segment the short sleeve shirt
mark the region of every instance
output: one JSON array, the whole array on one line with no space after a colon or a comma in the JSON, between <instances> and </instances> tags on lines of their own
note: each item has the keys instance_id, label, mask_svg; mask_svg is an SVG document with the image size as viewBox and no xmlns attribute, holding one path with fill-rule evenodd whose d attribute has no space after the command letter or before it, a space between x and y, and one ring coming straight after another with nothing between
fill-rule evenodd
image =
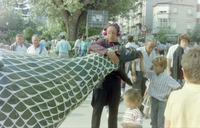
<instances>
[{"instance_id":1,"label":"short sleeve shirt","mask_svg":"<svg viewBox=\"0 0 200 128\"><path fill-rule=\"evenodd\" d=\"M138 108L134 109L127 108L124 115L123 116L123 121L126 123L134 123L139 126L142 127L143 125L142 124L143 122L142 115L139 109Z\"/></svg>"}]
</instances>

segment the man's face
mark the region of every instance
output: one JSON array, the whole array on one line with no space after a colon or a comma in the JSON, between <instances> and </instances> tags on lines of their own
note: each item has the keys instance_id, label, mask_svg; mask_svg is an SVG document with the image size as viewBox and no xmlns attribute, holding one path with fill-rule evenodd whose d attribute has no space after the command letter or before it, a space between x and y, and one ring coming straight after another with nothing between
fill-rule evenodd
<instances>
[{"instance_id":1,"label":"man's face","mask_svg":"<svg viewBox=\"0 0 200 128\"><path fill-rule=\"evenodd\" d=\"M107 28L107 38L108 42L116 42L117 40L117 31L115 27L113 26L111 26Z\"/></svg>"},{"instance_id":2,"label":"man's face","mask_svg":"<svg viewBox=\"0 0 200 128\"><path fill-rule=\"evenodd\" d=\"M156 45L152 42L148 42L145 46L146 50L149 54L151 53L155 46Z\"/></svg>"},{"instance_id":3,"label":"man's face","mask_svg":"<svg viewBox=\"0 0 200 128\"><path fill-rule=\"evenodd\" d=\"M184 39L182 39L180 43L180 46L185 49L188 44L188 41Z\"/></svg>"},{"instance_id":4,"label":"man's face","mask_svg":"<svg viewBox=\"0 0 200 128\"><path fill-rule=\"evenodd\" d=\"M36 47L40 46L39 45L39 38L37 37L33 37L32 40L33 45Z\"/></svg>"},{"instance_id":5,"label":"man's face","mask_svg":"<svg viewBox=\"0 0 200 128\"><path fill-rule=\"evenodd\" d=\"M23 42L23 38L21 37L16 37L16 41L20 46Z\"/></svg>"}]
</instances>

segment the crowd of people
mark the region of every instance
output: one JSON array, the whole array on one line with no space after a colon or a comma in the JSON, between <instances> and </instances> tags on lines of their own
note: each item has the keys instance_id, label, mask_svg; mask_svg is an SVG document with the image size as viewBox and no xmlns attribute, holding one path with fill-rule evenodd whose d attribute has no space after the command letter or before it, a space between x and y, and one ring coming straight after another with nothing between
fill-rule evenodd
<instances>
[{"instance_id":1,"label":"crowd of people","mask_svg":"<svg viewBox=\"0 0 200 128\"><path fill-rule=\"evenodd\" d=\"M200 120L198 117L200 114L199 108L200 102L200 71L199 73L200 65L200 45L189 49L188 44L191 43L189 35L183 34L179 34L177 44L173 45L168 44L164 45L162 41L158 46L155 40L156 39L150 38L145 41L138 42L134 42L134 36L128 36L127 38L128 42L124 44L126 48L132 48L140 52L141 57L132 61L119 65L124 69L127 74L131 71L131 78L133 83L132 88L126 91L124 81L122 81L116 70L107 75L101 85L94 88L91 104L93 108L92 119L92 128L99 128L100 124L101 116L104 106L107 106L108 110L108 128L117 128L118 107L121 99L124 98L125 105L127 108L123 117L125 121L120 124L124 128L139 128L143 127L143 117L147 118L151 118L151 122L152 128L177 127L195 127L200 126ZM120 28L118 24L114 23L107 23L103 29L103 34L105 38L96 39L93 43L89 43L86 38L86 36L79 36L72 48L64 35L60 36L61 40L55 44L55 50L58 54L59 58L69 59L69 51L74 49L75 53L72 58L84 56L93 52L96 52L103 56L107 56L111 60L113 64L119 64L119 60L116 54L116 50L110 50L109 48L116 45L121 45L118 39L120 36ZM0 42L0 47L9 50L17 52L48 56L51 44L45 43L45 39L40 40L39 35L32 35L32 45L28 43L25 43L23 37L19 33L16 37L16 41L10 47L1 43ZM157 45L157 49L158 54L155 49L156 45Z\"/></svg>"},{"instance_id":2,"label":"crowd of people","mask_svg":"<svg viewBox=\"0 0 200 128\"><path fill-rule=\"evenodd\" d=\"M199 106L199 98L197 98L200 94L198 94L200 87L199 60L200 62L200 46L189 48L187 44L190 44L190 37L185 34L179 34L177 45L168 45L167 49L163 44L157 46L157 54L155 49L156 45L156 41L152 38L146 40L143 46L133 41L133 36L128 36L128 42L125 46L129 49L131 47L138 50L142 55L140 58L126 64L126 73L131 72L132 79L133 83L132 88L124 92L125 88L122 83L123 82L115 72L111 72L105 79L100 88L95 88L93 92L92 107L93 105L92 124L92 128L96 128L100 127L101 114L104 106L109 107L108 128L117 128L117 118L118 108L120 100L120 96L123 93L124 101L127 108L123 117L125 121L120 125L124 128L139 128L143 127L143 117L147 118L151 117L151 124L152 128L177 127L188 127L192 126L195 127L200 126L198 115L200 115L200 111L195 112L195 108ZM114 23L115 24L106 24L104 28L104 39L100 39L90 45L90 50L98 53L104 56L108 56L113 63L118 65L119 61L114 50L109 50L109 47L120 44L117 38L120 34L120 29L118 25ZM179 113L176 112L176 108L172 105L179 107ZM184 103L184 97L191 104ZM187 112L190 107L194 109ZM192 122L189 121L192 115ZM176 123L176 118L180 119ZM121 86L121 94L120 93L120 84ZM189 69L194 68L193 71ZM194 93L194 99L192 93ZM185 104L187 108L184 108ZM180 94L181 97L177 96ZM181 105L175 103L177 102Z\"/></svg>"}]
</instances>

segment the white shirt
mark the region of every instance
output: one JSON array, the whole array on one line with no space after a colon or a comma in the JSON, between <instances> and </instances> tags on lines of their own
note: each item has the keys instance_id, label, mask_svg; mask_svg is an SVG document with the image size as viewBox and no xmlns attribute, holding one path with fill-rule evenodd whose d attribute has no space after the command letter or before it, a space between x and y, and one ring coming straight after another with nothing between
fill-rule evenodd
<instances>
[{"instance_id":1,"label":"white shirt","mask_svg":"<svg viewBox=\"0 0 200 128\"><path fill-rule=\"evenodd\" d=\"M144 57L143 61L144 63L144 69L147 70L151 68L153 64L152 62L153 60L156 56L155 52L153 49L152 51L149 56L148 53L146 51L145 46L141 47L140 46L137 50L142 52L142 53Z\"/></svg>"},{"instance_id":2,"label":"white shirt","mask_svg":"<svg viewBox=\"0 0 200 128\"><path fill-rule=\"evenodd\" d=\"M80 48L79 47L81 40L79 39L77 39L75 43L74 48L76 47Z\"/></svg>"},{"instance_id":3,"label":"white shirt","mask_svg":"<svg viewBox=\"0 0 200 128\"><path fill-rule=\"evenodd\" d=\"M145 78L146 76L146 78L150 78L150 83L148 91L149 96L151 96L159 100L159 101L163 101L165 102L168 100L165 97L171 92L175 89L176 89L181 86L180 85L180 84L170 76L164 72L158 75L152 70L146 70Z\"/></svg>"},{"instance_id":4,"label":"white shirt","mask_svg":"<svg viewBox=\"0 0 200 128\"><path fill-rule=\"evenodd\" d=\"M136 49L140 47L134 43L136 42L130 42L126 44L125 47L127 48L132 47Z\"/></svg>"},{"instance_id":5,"label":"white shirt","mask_svg":"<svg viewBox=\"0 0 200 128\"><path fill-rule=\"evenodd\" d=\"M35 51L35 49L34 45L32 45L27 49L27 53L38 55L44 55L48 56L48 54L45 47L44 46L41 54L39 54L40 50L38 47Z\"/></svg>"},{"instance_id":6,"label":"white shirt","mask_svg":"<svg viewBox=\"0 0 200 128\"><path fill-rule=\"evenodd\" d=\"M19 44L17 44L15 52L16 51L17 52L26 53L27 51L27 47L26 49L25 45L22 44L22 48Z\"/></svg>"}]
</instances>

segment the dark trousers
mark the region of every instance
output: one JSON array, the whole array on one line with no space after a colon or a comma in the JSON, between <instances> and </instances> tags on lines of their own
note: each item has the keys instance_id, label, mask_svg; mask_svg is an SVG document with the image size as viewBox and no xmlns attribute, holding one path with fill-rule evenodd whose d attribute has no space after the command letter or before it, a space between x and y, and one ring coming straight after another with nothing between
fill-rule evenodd
<instances>
[{"instance_id":1,"label":"dark trousers","mask_svg":"<svg viewBox=\"0 0 200 128\"><path fill-rule=\"evenodd\" d=\"M102 88L98 88L94 89L93 94L92 104L93 108L92 121L92 128L99 128L100 124L101 117L102 111L104 106L107 105L109 106L109 113L108 124L108 128L117 128L117 122L118 108L120 100L120 93L121 87L120 82L121 84L121 79L113 75L108 75L105 79L102 85Z\"/></svg>"}]
</instances>

